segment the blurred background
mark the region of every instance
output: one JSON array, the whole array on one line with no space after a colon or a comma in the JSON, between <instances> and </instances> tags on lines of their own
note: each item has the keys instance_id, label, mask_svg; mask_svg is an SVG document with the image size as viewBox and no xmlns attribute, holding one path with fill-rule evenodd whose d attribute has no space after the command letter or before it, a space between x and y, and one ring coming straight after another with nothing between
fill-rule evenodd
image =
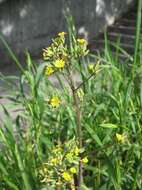
<instances>
[{"instance_id":1,"label":"blurred background","mask_svg":"<svg viewBox=\"0 0 142 190\"><path fill-rule=\"evenodd\" d=\"M38 1L34 0L0 0L0 33L8 43L12 49L18 56L18 57L22 58L25 50L29 51L34 58L40 59L41 55L41 50L49 44L51 40L58 32L67 30L64 15L64 9L69 7L74 18L77 29L78 34L86 38L89 42L93 40L106 26L111 25L120 17L130 9L134 4L136 0L85 0L42 0ZM12 64L8 56L4 46L0 41L0 68L3 69Z\"/></svg>"}]
</instances>

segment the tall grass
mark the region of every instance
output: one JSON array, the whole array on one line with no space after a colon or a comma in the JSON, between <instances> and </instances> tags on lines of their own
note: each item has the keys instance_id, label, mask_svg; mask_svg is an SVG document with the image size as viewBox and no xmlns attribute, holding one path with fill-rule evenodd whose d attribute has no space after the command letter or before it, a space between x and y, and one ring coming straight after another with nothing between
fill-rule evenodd
<instances>
[{"instance_id":1,"label":"tall grass","mask_svg":"<svg viewBox=\"0 0 142 190\"><path fill-rule=\"evenodd\" d=\"M12 106L19 107L21 111L17 113L16 119L12 118L5 105L0 105L3 112L3 122L1 123L0 134L1 149L0 160L0 189L5 190L63 190L67 189L96 190L141 190L142 186L142 180L141 176L142 170L142 118L142 81L142 70L140 57L141 55L139 42L140 38L141 4L141 0L139 0L138 13L136 39L134 55L130 55L121 48L119 43L115 44L116 48L116 55L112 54L106 36L106 43L104 51L101 55L88 54L87 57L83 54L80 58L73 53L78 51L78 47L72 17L68 17L69 33L65 36L69 36L68 52L70 56L68 59L70 64L63 69L55 71L53 76L58 79L58 89L50 77L45 76L45 69L50 62L44 62L40 64L34 64L28 52L26 55L26 68L22 66L12 51L3 39L1 38L14 61L22 72L18 79L18 88L14 95L9 94ZM52 107L51 102L51 98L56 96L61 100L58 106ZM119 51L127 56L127 60L121 62L118 56ZM75 73L80 76L80 82L76 81ZM74 168L77 172L71 173L70 168ZM1 74L1 81L6 78Z\"/></svg>"}]
</instances>

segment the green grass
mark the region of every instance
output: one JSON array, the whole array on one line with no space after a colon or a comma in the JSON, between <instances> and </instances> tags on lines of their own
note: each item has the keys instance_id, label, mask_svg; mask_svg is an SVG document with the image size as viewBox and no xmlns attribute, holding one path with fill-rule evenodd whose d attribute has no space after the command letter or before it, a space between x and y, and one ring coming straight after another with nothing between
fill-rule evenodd
<instances>
[{"instance_id":1,"label":"green grass","mask_svg":"<svg viewBox=\"0 0 142 190\"><path fill-rule=\"evenodd\" d=\"M50 77L45 76L45 65L51 64L51 60L40 64L35 64L27 52L26 66L23 67L5 41L1 38L11 56L22 73L17 79L19 88L10 94L11 106L15 108L22 107L22 111L18 113L15 120L11 117L6 107L1 105L3 112L3 122L1 123L0 134L1 149L0 160L0 190L70 190L75 185L82 190L142 190L142 179L141 177L142 169L142 87L141 44L140 24L141 18L141 0L139 0L136 39L134 55L130 55L122 49L118 43L113 45L116 47L116 55L113 55L108 44L107 37L104 52L100 55L88 54L86 57L77 43L72 17L68 16L67 20L69 27L69 33L65 36L70 38L67 51L68 57L67 65L61 70L57 69L53 76L58 78L60 88L56 88ZM54 96L58 96L61 102L58 107L52 108L50 99ZM6 77L1 75L1 80L8 80L8 84L14 85L15 77ZM118 56L119 51L127 56L127 60L120 64ZM81 80L80 84L76 84L74 73L79 73ZM63 176L63 172L68 172L72 179L67 181ZM92 72L88 70L88 64L90 64L90 59L95 65ZM76 168L77 173L73 175L69 169L72 167ZM83 158L88 158L88 163L83 163ZM75 151L78 146L79 154ZM116 138L119 134L122 139ZM60 162L57 158L61 158ZM61 181L61 184L56 183ZM64 80L60 77L64 77Z\"/></svg>"}]
</instances>

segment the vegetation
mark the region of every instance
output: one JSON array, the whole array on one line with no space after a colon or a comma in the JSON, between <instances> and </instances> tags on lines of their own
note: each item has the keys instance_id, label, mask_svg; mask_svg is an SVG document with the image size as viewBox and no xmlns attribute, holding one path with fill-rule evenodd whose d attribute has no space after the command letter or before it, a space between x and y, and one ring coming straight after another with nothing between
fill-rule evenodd
<instances>
[{"instance_id":1,"label":"vegetation","mask_svg":"<svg viewBox=\"0 0 142 190\"><path fill-rule=\"evenodd\" d=\"M142 76L140 32L141 20L141 1L139 1L138 9L137 30L134 55L129 55L121 48L119 44L115 45L116 49L116 53L112 54L106 39L106 43L104 51L101 55L96 55L89 53L86 40L78 38L73 24L72 17L67 17L68 27L68 33L62 32L57 35L52 41L51 45L43 50L43 63L36 65L27 52L26 67L22 66L14 54L3 39L1 39L7 48L11 56L21 71L21 76L8 77L1 75L1 80L4 80L15 89L8 97L11 101L11 105L22 110L18 114L14 121L5 106L1 105L4 115L0 130L1 153L0 156L0 190L7 190L80 190L141 190L142 186L142 113ZM119 61L118 52L124 53L127 57L123 62ZM58 82L57 88L51 77L57 78ZM14 87L15 78L18 82L18 89ZM76 81L76 75L80 77L80 81Z\"/></svg>"}]
</instances>

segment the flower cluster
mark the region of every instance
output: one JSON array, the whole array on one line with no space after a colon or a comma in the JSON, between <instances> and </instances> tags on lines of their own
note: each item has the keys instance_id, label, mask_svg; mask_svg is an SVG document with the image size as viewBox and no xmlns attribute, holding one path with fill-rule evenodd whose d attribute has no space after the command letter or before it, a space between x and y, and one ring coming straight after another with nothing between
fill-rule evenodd
<instances>
[{"instance_id":1,"label":"flower cluster","mask_svg":"<svg viewBox=\"0 0 142 190\"><path fill-rule=\"evenodd\" d=\"M65 42L65 37L66 33L64 32L60 32L54 40L53 38L51 45L43 50L43 60L48 62L48 63L45 67L45 75L48 76L54 73L55 71L63 69L70 61L72 57L73 56L77 58L83 56L87 55L88 54L87 45L87 41L84 39L77 39L72 51L70 49Z\"/></svg>"},{"instance_id":2,"label":"flower cluster","mask_svg":"<svg viewBox=\"0 0 142 190\"><path fill-rule=\"evenodd\" d=\"M58 186L63 187L63 185L66 185L72 189L74 188L74 177L78 172L78 167L80 159L80 151L75 140L72 140L67 142L62 145L60 144L55 146L52 150L47 161L41 165L38 171L39 177L41 183L46 184L51 186L56 187ZM87 157L85 157L81 160L83 164L86 164L88 161Z\"/></svg>"},{"instance_id":3,"label":"flower cluster","mask_svg":"<svg viewBox=\"0 0 142 190\"><path fill-rule=\"evenodd\" d=\"M86 56L89 52L89 50L87 48L87 41L84 39L77 39L77 47L76 45L77 49L75 53L77 53L77 56L80 56L78 57L82 56Z\"/></svg>"},{"instance_id":4,"label":"flower cluster","mask_svg":"<svg viewBox=\"0 0 142 190\"><path fill-rule=\"evenodd\" d=\"M56 38L52 40L52 44L48 47L44 49L43 50L43 59L44 61L48 61L49 63L46 65L45 70L45 75L48 76L52 74L57 70L59 69L63 69L67 60L67 48L65 44L65 37L66 33L65 32L61 32L61 34L60 32Z\"/></svg>"}]
</instances>

